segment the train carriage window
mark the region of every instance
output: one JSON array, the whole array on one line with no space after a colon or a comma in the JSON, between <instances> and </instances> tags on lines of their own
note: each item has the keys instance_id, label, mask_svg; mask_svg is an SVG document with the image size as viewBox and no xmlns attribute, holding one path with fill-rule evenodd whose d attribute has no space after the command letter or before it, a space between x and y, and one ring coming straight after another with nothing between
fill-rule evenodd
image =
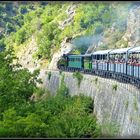
<instances>
[{"instance_id":1,"label":"train carriage window","mask_svg":"<svg viewBox=\"0 0 140 140\"><path fill-rule=\"evenodd\" d=\"M107 55L103 55L102 60L106 60L107 59Z\"/></svg>"},{"instance_id":2,"label":"train carriage window","mask_svg":"<svg viewBox=\"0 0 140 140\"><path fill-rule=\"evenodd\" d=\"M81 61L81 58L74 58L74 61L79 62Z\"/></svg>"},{"instance_id":3,"label":"train carriage window","mask_svg":"<svg viewBox=\"0 0 140 140\"><path fill-rule=\"evenodd\" d=\"M138 53L130 53L128 56L128 63L133 65L134 64L138 63L139 58L137 54Z\"/></svg>"},{"instance_id":4,"label":"train carriage window","mask_svg":"<svg viewBox=\"0 0 140 140\"><path fill-rule=\"evenodd\" d=\"M115 62L118 63L124 63L125 61L126 54L116 54L115 57Z\"/></svg>"},{"instance_id":5,"label":"train carriage window","mask_svg":"<svg viewBox=\"0 0 140 140\"><path fill-rule=\"evenodd\" d=\"M137 64L139 60L138 53L136 53L136 62Z\"/></svg>"},{"instance_id":6,"label":"train carriage window","mask_svg":"<svg viewBox=\"0 0 140 140\"><path fill-rule=\"evenodd\" d=\"M110 54L109 57L110 62L114 62L115 60L115 54Z\"/></svg>"},{"instance_id":7,"label":"train carriage window","mask_svg":"<svg viewBox=\"0 0 140 140\"><path fill-rule=\"evenodd\" d=\"M97 60L100 60L100 55L97 55L96 59L97 57Z\"/></svg>"},{"instance_id":8,"label":"train carriage window","mask_svg":"<svg viewBox=\"0 0 140 140\"><path fill-rule=\"evenodd\" d=\"M93 60L97 58L96 57L94 54L92 57Z\"/></svg>"},{"instance_id":9,"label":"train carriage window","mask_svg":"<svg viewBox=\"0 0 140 140\"><path fill-rule=\"evenodd\" d=\"M140 53L138 53L138 63L140 63Z\"/></svg>"}]
</instances>

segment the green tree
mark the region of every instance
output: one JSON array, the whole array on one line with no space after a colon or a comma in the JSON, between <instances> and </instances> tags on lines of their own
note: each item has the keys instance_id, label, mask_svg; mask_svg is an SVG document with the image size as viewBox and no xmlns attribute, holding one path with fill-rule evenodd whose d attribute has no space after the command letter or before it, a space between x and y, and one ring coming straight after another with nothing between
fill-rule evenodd
<instances>
[{"instance_id":1,"label":"green tree","mask_svg":"<svg viewBox=\"0 0 140 140\"><path fill-rule=\"evenodd\" d=\"M32 74L26 69L22 69L20 65L18 63L14 64L13 61L13 60L17 60L16 59L12 50L8 50L0 53L0 78L1 76L0 83L0 102L1 106L0 111L2 111L10 107L15 105L16 106L19 104L21 104L29 100L29 99L35 90L36 88L36 83L41 81L37 78L38 73L39 75L39 70L34 71L34 73Z\"/></svg>"}]
</instances>

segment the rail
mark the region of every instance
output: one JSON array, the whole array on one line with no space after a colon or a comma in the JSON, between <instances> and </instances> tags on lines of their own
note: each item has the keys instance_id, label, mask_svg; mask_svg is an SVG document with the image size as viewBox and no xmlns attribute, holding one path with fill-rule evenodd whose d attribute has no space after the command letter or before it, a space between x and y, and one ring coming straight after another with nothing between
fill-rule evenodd
<instances>
[{"instance_id":1,"label":"rail","mask_svg":"<svg viewBox=\"0 0 140 140\"><path fill-rule=\"evenodd\" d=\"M115 80L119 82L127 85L127 88L128 90L131 85L135 86L139 91L140 89L140 79L136 78L132 76L129 76L125 74L114 72L103 70L92 70L94 69L90 70L87 70L75 68L69 68L59 67L60 70L67 72L73 72L80 71L81 73L88 74L96 76L99 76L103 78Z\"/></svg>"}]
</instances>

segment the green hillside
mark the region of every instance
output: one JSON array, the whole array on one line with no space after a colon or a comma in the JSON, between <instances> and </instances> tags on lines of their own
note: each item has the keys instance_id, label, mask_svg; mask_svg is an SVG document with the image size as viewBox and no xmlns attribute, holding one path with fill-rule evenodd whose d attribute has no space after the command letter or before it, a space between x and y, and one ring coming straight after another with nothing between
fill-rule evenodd
<instances>
[{"instance_id":1,"label":"green hillside","mask_svg":"<svg viewBox=\"0 0 140 140\"><path fill-rule=\"evenodd\" d=\"M107 36L109 36L109 40L106 45L100 46L102 47L109 48L115 42L119 40L121 36L125 29L128 9L133 5L129 1L129 3L120 4L119 2L79 2L81 3L75 2L49 2L48 4L40 3L19 3L17 8L12 2L8 3L2 4L0 6L2 10L1 17L2 21L1 25L5 30L5 34L1 38L0 42L0 46L13 47L17 49L15 50L20 50L21 47L28 43L28 42L33 34L37 39L38 50L35 55L35 58L50 59L50 61L55 51L59 50L61 41L66 37L71 38L76 38L80 36L91 36L103 33ZM71 5L76 6L74 16L71 20L69 24L62 29L60 26L60 23L65 21L68 17L68 15L66 12ZM117 26L117 31L111 37L107 30L115 22ZM84 46L77 48L79 52L83 51L86 46L82 45ZM8 9L9 5L12 5L12 8ZM3 7L7 7L5 11ZM6 19L4 18L6 15Z\"/></svg>"}]
</instances>

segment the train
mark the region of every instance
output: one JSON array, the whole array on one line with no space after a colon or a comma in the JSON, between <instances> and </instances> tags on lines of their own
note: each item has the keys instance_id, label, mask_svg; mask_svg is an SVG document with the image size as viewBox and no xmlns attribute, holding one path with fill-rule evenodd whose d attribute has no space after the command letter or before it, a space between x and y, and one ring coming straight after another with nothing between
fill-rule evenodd
<instances>
[{"instance_id":1,"label":"train","mask_svg":"<svg viewBox=\"0 0 140 140\"><path fill-rule=\"evenodd\" d=\"M139 88L140 88L140 46L136 46L134 47L123 48L117 49L99 50L89 54L64 54L60 60L59 60L57 65L58 69L62 70L63 71L68 71L73 72L77 71L90 74L96 75L107 78L113 78L122 82L129 83L134 85Z\"/></svg>"}]
</instances>

